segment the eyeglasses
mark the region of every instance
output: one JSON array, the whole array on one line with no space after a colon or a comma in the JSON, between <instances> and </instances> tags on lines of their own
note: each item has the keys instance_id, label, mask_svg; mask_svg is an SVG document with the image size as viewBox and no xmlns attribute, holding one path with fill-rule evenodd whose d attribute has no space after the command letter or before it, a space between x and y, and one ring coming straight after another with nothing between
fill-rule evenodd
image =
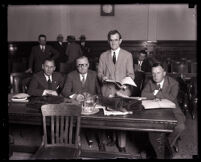
<instances>
[{"instance_id":1,"label":"eyeglasses","mask_svg":"<svg viewBox=\"0 0 201 162\"><path fill-rule=\"evenodd\" d=\"M87 64L78 64L77 67L87 67L89 65Z\"/></svg>"}]
</instances>

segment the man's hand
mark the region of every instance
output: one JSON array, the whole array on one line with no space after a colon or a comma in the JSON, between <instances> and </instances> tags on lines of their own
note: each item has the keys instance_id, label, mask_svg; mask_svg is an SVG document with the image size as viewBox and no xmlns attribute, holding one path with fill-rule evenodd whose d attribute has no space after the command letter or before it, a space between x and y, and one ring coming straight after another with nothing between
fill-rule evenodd
<instances>
[{"instance_id":1,"label":"man's hand","mask_svg":"<svg viewBox=\"0 0 201 162\"><path fill-rule=\"evenodd\" d=\"M32 73L32 69L30 68L26 70L25 73Z\"/></svg>"},{"instance_id":2,"label":"man's hand","mask_svg":"<svg viewBox=\"0 0 201 162\"><path fill-rule=\"evenodd\" d=\"M54 96L58 96L58 93L56 91L52 90L44 90L43 95L44 96L50 95Z\"/></svg>"},{"instance_id":3,"label":"man's hand","mask_svg":"<svg viewBox=\"0 0 201 162\"><path fill-rule=\"evenodd\" d=\"M108 79L107 76L103 76L105 77L102 77L102 82L103 82Z\"/></svg>"}]
</instances>

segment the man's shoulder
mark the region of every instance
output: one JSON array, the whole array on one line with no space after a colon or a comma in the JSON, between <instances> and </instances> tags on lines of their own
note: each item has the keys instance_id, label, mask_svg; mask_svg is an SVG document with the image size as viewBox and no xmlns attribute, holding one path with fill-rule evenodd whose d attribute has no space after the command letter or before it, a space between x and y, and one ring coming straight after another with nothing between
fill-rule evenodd
<instances>
[{"instance_id":1,"label":"man's shoulder","mask_svg":"<svg viewBox=\"0 0 201 162\"><path fill-rule=\"evenodd\" d=\"M109 53L110 55L110 50L105 50L107 51L102 52L100 56L101 57L106 57Z\"/></svg>"},{"instance_id":2,"label":"man's shoulder","mask_svg":"<svg viewBox=\"0 0 201 162\"><path fill-rule=\"evenodd\" d=\"M124 49L120 48L120 52L125 54L126 55L132 55L130 52Z\"/></svg>"},{"instance_id":3,"label":"man's shoulder","mask_svg":"<svg viewBox=\"0 0 201 162\"><path fill-rule=\"evenodd\" d=\"M53 75L57 77L62 77L62 74L59 72L54 72Z\"/></svg>"},{"instance_id":4,"label":"man's shoulder","mask_svg":"<svg viewBox=\"0 0 201 162\"><path fill-rule=\"evenodd\" d=\"M33 74L33 78L39 78L43 77L43 71L38 71L40 72L37 72Z\"/></svg>"},{"instance_id":5,"label":"man's shoulder","mask_svg":"<svg viewBox=\"0 0 201 162\"><path fill-rule=\"evenodd\" d=\"M66 75L69 76L73 76L78 75L78 74L77 70L75 70L70 72Z\"/></svg>"},{"instance_id":6,"label":"man's shoulder","mask_svg":"<svg viewBox=\"0 0 201 162\"><path fill-rule=\"evenodd\" d=\"M92 70L88 70L88 74L96 76L97 75L96 71Z\"/></svg>"},{"instance_id":7,"label":"man's shoulder","mask_svg":"<svg viewBox=\"0 0 201 162\"><path fill-rule=\"evenodd\" d=\"M177 80L170 76L166 76L166 79L169 83L178 84Z\"/></svg>"}]
</instances>

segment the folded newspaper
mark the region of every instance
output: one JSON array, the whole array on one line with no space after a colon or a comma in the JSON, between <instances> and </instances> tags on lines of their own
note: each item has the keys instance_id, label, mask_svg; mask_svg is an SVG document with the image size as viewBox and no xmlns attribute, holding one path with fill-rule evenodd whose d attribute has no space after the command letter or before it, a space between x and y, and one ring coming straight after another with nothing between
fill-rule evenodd
<instances>
[{"instance_id":1,"label":"folded newspaper","mask_svg":"<svg viewBox=\"0 0 201 162\"><path fill-rule=\"evenodd\" d=\"M164 108L176 108L175 102L174 104L172 101L171 101L167 99L154 99L152 100L142 100L142 105L143 105L145 109L149 109Z\"/></svg>"},{"instance_id":2,"label":"folded newspaper","mask_svg":"<svg viewBox=\"0 0 201 162\"><path fill-rule=\"evenodd\" d=\"M103 109L104 115L108 116L112 115L116 116L114 115L124 115L131 114L134 112L130 111L122 112L123 111L118 111L110 109L106 109L106 107L105 106L99 105L97 103L96 108Z\"/></svg>"},{"instance_id":3,"label":"folded newspaper","mask_svg":"<svg viewBox=\"0 0 201 162\"><path fill-rule=\"evenodd\" d=\"M13 102L28 102L28 97L29 97L31 96L25 93L18 93L14 95L13 95L11 99Z\"/></svg>"}]
</instances>

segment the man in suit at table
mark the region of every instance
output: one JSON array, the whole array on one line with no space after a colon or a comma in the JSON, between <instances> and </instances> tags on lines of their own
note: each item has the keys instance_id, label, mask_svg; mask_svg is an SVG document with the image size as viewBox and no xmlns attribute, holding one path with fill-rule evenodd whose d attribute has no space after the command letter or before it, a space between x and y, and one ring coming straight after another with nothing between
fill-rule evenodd
<instances>
[{"instance_id":1,"label":"man in suit at table","mask_svg":"<svg viewBox=\"0 0 201 162\"><path fill-rule=\"evenodd\" d=\"M136 96L140 96L141 91L143 87L143 85L145 78L145 72L150 72L151 70L151 64L150 64L148 59L147 58L147 52L144 50L140 50L136 58L133 58L133 63L135 71L135 82L137 85L137 87L135 87L134 94L132 95Z\"/></svg>"},{"instance_id":2,"label":"man in suit at table","mask_svg":"<svg viewBox=\"0 0 201 162\"><path fill-rule=\"evenodd\" d=\"M28 92L27 93L32 96L46 96L50 95L54 96L58 96L62 89L64 84L64 79L62 75L58 72L54 72L56 67L55 66L55 61L52 59L47 59L49 58L45 59L42 65L42 71L35 73L32 78L28 88Z\"/></svg>"},{"instance_id":3,"label":"man in suit at table","mask_svg":"<svg viewBox=\"0 0 201 162\"><path fill-rule=\"evenodd\" d=\"M24 72L30 72L30 73L34 72L35 73L41 71L42 64L46 58L51 58L55 60L56 60L57 57L59 57L59 55L58 51L54 49L54 48L49 45L46 45L46 35L41 34L41 35L38 36L38 39L39 45L33 47L29 58L29 66L28 64L29 68Z\"/></svg>"},{"instance_id":4,"label":"man in suit at table","mask_svg":"<svg viewBox=\"0 0 201 162\"><path fill-rule=\"evenodd\" d=\"M56 71L60 71L60 63L65 63L67 61L67 57L65 53L67 46L66 42L63 42L63 38L64 38L62 34L59 34L57 37L57 42L55 43L53 47L59 52L59 56L56 60Z\"/></svg>"},{"instance_id":5,"label":"man in suit at table","mask_svg":"<svg viewBox=\"0 0 201 162\"><path fill-rule=\"evenodd\" d=\"M178 140L181 134L185 128L185 117L178 104L177 99L179 88L178 82L172 78L166 75L165 69L161 63L154 63L152 66L152 74L153 78L150 80L148 82L145 86L142 92L141 96L146 97L148 98L146 99L167 99L175 103L176 104L176 108L172 109L178 123L173 132L168 135L168 141L172 149L174 149L177 153L178 151ZM152 145L155 148L158 159L160 156L161 155L159 151L157 151L158 147L157 140L159 138L159 134L152 132L149 133L149 138Z\"/></svg>"},{"instance_id":6,"label":"man in suit at table","mask_svg":"<svg viewBox=\"0 0 201 162\"><path fill-rule=\"evenodd\" d=\"M72 98L77 99L77 97L85 92L86 92L92 95L96 95L100 93L100 89L98 81L96 72L88 69L89 67L89 62L87 57L86 56L82 56L76 59L76 64L77 70L71 71L73 72L68 73L64 86L63 91L62 89L62 94L64 97L68 97ZM93 143L92 136L93 130L86 130L86 135L87 141L90 147Z\"/></svg>"},{"instance_id":7,"label":"man in suit at table","mask_svg":"<svg viewBox=\"0 0 201 162\"><path fill-rule=\"evenodd\" d=\"M133 61L132 54L125 50L119 47L122 41L121 35L118 30L113 30L108 33L108 41L111 49L104 52L100 55L98 67L98 76L102 84L101 91L103 96L108 97L113 97L115 96L117 91L120 91L126 95L129 96L131 95L132 91L131 87L123 85L120 90L113 84L107 83L104 80L109 79L121 82L121 80L125 78L126 77L131 77L133 80L134 78ZM120 152L126 152L126 136L125 132L121 131L119 131L117 135L118 139L118 147Z\"/></svg>"}]
</instances>

